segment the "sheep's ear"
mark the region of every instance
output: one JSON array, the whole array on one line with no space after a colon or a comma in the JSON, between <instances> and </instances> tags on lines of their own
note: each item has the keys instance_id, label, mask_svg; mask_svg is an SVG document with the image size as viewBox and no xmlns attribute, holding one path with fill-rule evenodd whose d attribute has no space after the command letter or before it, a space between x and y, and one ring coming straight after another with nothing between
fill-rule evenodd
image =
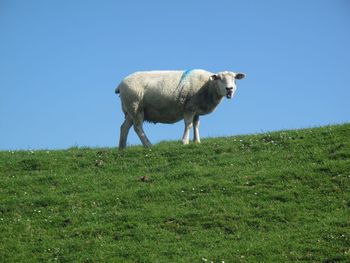
<instances>
[{"instance_id":1,"label":"sheep's ear","mask_svg":"<svg viewBox=\"0 0 350 263\"><path fill-rule=\"evenodd\" d=\"M240 80L241 79L245 78L245 74L243 73L236 73L235 78L236 79Z\"/></svg>"},{"instance_id":2,"label":"sheep's ear","mask_svg":"<svg viewBox=\"0 0 350 263\"><path fill-rule=\"evenodd\" d=\"M219 80L220 78L220 76L216 74L213 75L209 78L212 80Z\"/></svg>"}]
</instances>

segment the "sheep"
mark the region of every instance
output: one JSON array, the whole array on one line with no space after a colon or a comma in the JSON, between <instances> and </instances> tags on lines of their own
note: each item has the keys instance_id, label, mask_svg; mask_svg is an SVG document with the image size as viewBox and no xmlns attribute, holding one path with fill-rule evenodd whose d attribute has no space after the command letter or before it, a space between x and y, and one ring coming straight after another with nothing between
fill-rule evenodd
<instances>
[{"instance_id":1,"label":"sheep","mask_svg":"<svg viewBox=\"0 0 350 263\"><path fill-rule=\"evenodd\" d=\"M125 115L125 119L120 128L120 134L119 149L125 149L129 130L133 125L135 131L142 142L143 146L148 147L152 146L143 129L143 122L146 121L156 123L174 123L184 119L185 127L182 139L183 144L189 144L189 134L192 127L194 128L194 142L200 143L199 128L199 116L213 112L225 95L230 100L236 92L236 81L244 78L246 74L226 71L215 74L204 70L196 69L197 70L177 71L150 71L136 72L126 77L118 86L115 91L116 94L120 94L122 109Z\"/></svg>"}]
</instances>

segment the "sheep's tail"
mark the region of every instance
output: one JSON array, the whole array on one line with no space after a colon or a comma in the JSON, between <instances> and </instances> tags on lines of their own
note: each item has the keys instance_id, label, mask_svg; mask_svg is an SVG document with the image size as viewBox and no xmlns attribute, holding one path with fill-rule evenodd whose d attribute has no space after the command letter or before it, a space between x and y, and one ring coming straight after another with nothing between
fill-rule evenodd
<instances>
[{"instance_id":1,"label":"sheep's tail","mask_svg":"<svg viewBox=\"0 0 350 263\"><path fill-rule=\"evenodd\" d=\"M118 94L120 93L119 86L115 89L115 93Z\"/></svg>"}]
</instances>

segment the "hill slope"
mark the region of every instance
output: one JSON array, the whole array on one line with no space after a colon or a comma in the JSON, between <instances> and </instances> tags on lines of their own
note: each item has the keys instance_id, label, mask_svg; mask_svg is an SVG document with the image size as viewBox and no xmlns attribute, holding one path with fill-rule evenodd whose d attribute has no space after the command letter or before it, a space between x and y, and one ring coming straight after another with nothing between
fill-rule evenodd
<instances>
[{"instance_id":1,"label":"hill slope","mask_svg":"<svg viewBox=\"0 0 350 263\"><path fill-rule=\"evenodd\" d=\"M63 151L30 151L0 152L0 259L5 262L190 262L256 262L315 261L319 262L350 261L350 124L311 129L277 132L266 134L210 139L205 139L201 145L182 146L179 142L163 142L150 149L131 147L122 152L112 149L89 149L73 148Z\"/></svg>"}]
</instances>

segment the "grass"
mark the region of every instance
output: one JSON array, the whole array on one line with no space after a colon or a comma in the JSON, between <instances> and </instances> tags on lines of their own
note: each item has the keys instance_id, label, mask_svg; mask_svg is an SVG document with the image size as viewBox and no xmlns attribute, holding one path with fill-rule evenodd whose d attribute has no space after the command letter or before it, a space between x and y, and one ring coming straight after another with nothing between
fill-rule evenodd
<instances>
[{"instance_id":1,"label":"grass","mask_svg":"<svg viewBox=\"0 0 350 263\"><path fill-rule=\"evenodd\" d=\"M73 148L57 151L0 151L0 262L224 262L350 262L350 123L311 129L278 132L254 135L205 139L200 145L192 144L183 147L179 142L162 142L150 149L131 147L122 152L112 149Z\"/></svg>"}]
</instances>

